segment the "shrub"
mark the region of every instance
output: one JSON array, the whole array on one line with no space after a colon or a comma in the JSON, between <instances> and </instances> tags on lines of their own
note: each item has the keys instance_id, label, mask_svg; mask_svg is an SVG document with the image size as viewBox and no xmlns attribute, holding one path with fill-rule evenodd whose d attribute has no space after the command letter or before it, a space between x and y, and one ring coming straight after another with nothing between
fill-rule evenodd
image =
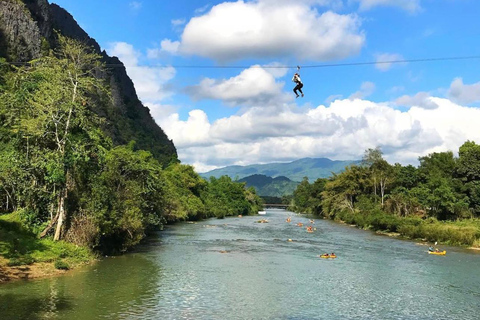
<instances>
[{"instance_id":1,"label":"shrub","mask_svg":"<svg viewBox=\"0 0 480 320\"><path fill-rule=\"evenodd\" d=\"M7 264L9 266L13 266L30 265L32 264L36 261L30 256L26 255L24 256L11 258Z\"/></svg>"},{"instance_id":2,"label":"shrub","mask_svg":"<svg viewBox=\"0 0 480 320\"><path fill-rule=\"evenodd\" d=\"M68 270L70 269L69 265L65 262L61 260L56 260L58 261L55 261L54 265L56 269L63 270Z\"/></svg>"}]
</instances>

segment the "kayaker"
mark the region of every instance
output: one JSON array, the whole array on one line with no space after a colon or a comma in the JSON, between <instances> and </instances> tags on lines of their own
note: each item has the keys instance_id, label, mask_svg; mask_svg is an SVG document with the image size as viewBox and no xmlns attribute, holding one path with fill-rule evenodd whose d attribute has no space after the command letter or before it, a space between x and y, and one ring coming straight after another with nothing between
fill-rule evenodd
<instances>
[{"instance_id":1,"label":"kayaker","mask_svg":"<svg viewBox=\"0 0 480 320\"><path fill-rule=\"evenodd\" d=\"M428 250L431 252L435 251L434 250L434 249L431 245Z\"/></svg>"}]
</instances>

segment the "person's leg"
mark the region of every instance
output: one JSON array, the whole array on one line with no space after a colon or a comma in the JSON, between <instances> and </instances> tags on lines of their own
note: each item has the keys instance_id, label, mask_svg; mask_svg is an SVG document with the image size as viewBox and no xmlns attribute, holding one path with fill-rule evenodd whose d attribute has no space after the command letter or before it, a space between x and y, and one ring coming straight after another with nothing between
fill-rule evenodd
<instances>
[{"instance_id":1,"label":"person's leg","mask_svg":"<svg viewBox=\"0 0 480 320\"><path fill-rule=\"evenodd\" d=\"M297 92L297 90L301 89L300 88L299 85L300 87L299 83L298 86L297 84L293 90L297 98L299 96Z\"/></svg>"},{"instance_id":2,"label":"person's leg","mask_svg":"<svg viewBox=\"0 0 480 320\"><path fill-rule=\"evenodd\" d=\"M300 84L298 89L302 96L303 98L304 95L302 90L303 86L303 84Z\"/></svg>"}]
</instances>

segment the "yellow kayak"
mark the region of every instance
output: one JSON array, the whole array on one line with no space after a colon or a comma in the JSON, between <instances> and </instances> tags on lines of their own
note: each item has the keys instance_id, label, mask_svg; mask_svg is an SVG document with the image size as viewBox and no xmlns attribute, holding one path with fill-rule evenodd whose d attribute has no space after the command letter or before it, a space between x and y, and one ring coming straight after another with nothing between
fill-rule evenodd
<instances>
[{"instance_id":1,"label":"yellow kayak","mask_svg":"<svg viewBox=\"0 0 480 320\"><path fill-rule=\"evenodd\" d=\"M433 251L431 251L427 252L430 254L439 255L446 255L446 250L437 252Z\"/></svg>"},{"instance_id":2,"label":"yellow kayak","mask_svg":"<svg viewBox=\"0 0 480 320\"><path fill-rule=\"evenodd\" d=\"M333 258L331 259L336 258L336 255L332 256L333 255L320 255L320 258L326 258L324 259Z\"/></svg>"}]
</instances>

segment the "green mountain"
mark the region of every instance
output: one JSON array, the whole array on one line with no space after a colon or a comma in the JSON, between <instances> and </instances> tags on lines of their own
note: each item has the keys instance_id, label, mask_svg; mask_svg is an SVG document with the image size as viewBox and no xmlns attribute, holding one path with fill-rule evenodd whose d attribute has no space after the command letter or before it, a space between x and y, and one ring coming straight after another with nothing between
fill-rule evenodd
<instances>
[{"instance_id":1,"label":"green mountain","mask_svg":"<svg viewBox=\"0 0 480 320\"><path fill-rule=\"evenodd\" d=\"M319 178L328 178L334 173L338 173L343 171L345 167L352 164L359 163L359 161L349 161L331 160L327 158L303 158L292 162L284 163L257 164L245 166L229 166L217 169L204 173L200 173L201 176L207 178L213 176L217 178L224 175L230 176L233 179L241 179L255 174L259 174L275 178L276 177L283 176L295 181L302 181L305 176L312 182Z\"/></svg>"},{"instance_id":2,"label":"green mountain","mask_svg":"<svg viewBox=\"0 0 480 320\"><path fill-rule=\"evenodd\" d=\"M256 190L258 195L263 196L281 197L285 195L291 195L296 188L299 182L293 181L288 178L284 176L280 176L275 178L259 174L255 174L238 180L240 182L245 182L247 187L254 187Z\"/></svg>"}]
</instances>

